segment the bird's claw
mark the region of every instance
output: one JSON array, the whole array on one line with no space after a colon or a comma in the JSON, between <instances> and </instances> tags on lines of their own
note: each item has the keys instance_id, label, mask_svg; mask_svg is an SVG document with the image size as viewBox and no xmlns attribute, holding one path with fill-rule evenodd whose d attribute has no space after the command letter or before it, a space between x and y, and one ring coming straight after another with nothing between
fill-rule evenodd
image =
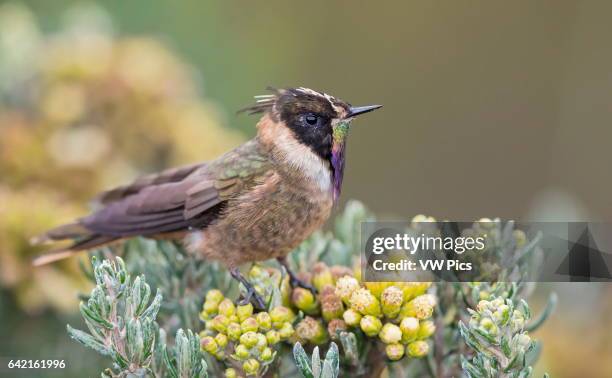
<instances>
[{"instance_id":1,"label":"bird's claw","mask_svg":"<svg viewBox=\"0 0 612 378\"><path fill-rule=\"evenodd\" d=\"M253 286L249 286L251 287L247 287L247 292L239 302L239 305L245 305L251 302L255 308L262 311L266 310L265 303L261 295L258 294Z\"/></svg>"},{"instance_id":2,"label":"bird's claw","mask_svg":"<svg viewBox=\"0 0 612 378\"><path fill-rule=\"evenodd\" d=\"M280 257L276 259L285 269L289 277L289 281L292 288L299 287L306 289L310 291L315 295L317 294L317 289L313 286L299 279L295 273L291 270L287 261L286 257Z\"/></svg>"},{"instance_id":3,"label":"bird's claw","mask_svg":"<svg viewBox=\"0 0 612 378\"><path fill-rule=\"evenodd\" d=\"M239 305L245 305L251 302L257 310L265 311L266 309L265 301L259 293L257 293L253 285L247 280L243 277L238 268L231 268L230 271L231 275L238 281L246 288L246 292L243 296L243 299L239 301Z\"/></svg>"},{"instance_id":4,"label":"bird's claw","mask_svg":"<svg viewBox=\"0 0 612 378\"><path fill-rule=\"evenodd\" d=\"M315 287L308 283L301 280L293 275L291 275L290 280L290 284L293 288L298 287L300 287L306 289L310 291L315 295L319 292L317 290Z\"/></svg>"}]
</instances>

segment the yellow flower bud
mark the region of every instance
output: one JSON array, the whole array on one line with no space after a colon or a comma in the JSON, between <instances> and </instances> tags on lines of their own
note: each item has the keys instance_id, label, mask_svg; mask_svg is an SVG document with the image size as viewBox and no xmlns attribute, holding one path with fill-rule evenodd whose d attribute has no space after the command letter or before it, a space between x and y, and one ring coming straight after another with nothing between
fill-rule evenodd
<instances>
[{"instance_id":1,"label":"yellow flower bud","mask_svg":"<svg viewBox=\"0 0 612 378\"><path fill-rule=\"evenodd\" d=\"M415 286L414 287L414 291L415 297L418 296L425 294L432 284L431 282L417 282Z\"/></svg>"},{"instance_id":2,"label":"yellow flower bud","mask_svg":"<svg viewBox=\"0 0 612 378\"><path fill-rule=\"evenodd\" d=\"M395 361L400 360L404 355L405 350L403 345L398 343L395 343L391 344L387 344L385 348L385 351L387 356L390 360Z\"/></svg>"},{"instance_id":3,"label":"yellow flower bud","mask_svg":"<svg viewBox=\"0 0 612 378\"><path fill-rule=\"evenodd\" d=\"M349 308L349 309L344 312L343 314L343 318L346 324L349 326L353 327L358 326L362 318L361 314L354 310Z\"/></svg>"},{"instance_id":4,"label":"yellow flower bud","mask_svg":"<svg viewBox=\"0 0 612 378\"><path fill-rule=\"evenodd\" d=\"M285 340L289 338L293 335L295 331L291 323L287 322L285 322L279 329L278 331L281 339Z\"/></svg>"},{"instance_id":5,"label":"yellow flower bud","mask_svg":"<svg viewBox=\"0 0 612 378\"><path fill-rule=\"evenodd\" d=\"M206 319L206 318L210 317L218 312L218 307L219 303L208 300L204 302L203 307L202 318Z\"/></svg>"},{"instance_id":6,"label":"yellow flower bud","mask_svg":"<svg viewBox=\"0 0 612 378\"><path fill-rule=\"evenodd\" d=\"M504 303L504 299L500 297L498 297L496 298L490 302L490 309L492 310L497 308L503 305Z\"/></svg>"},{"instance_id":7,"label":"yellow flower bud","mask_svg":"<svg viewBox=\"0 0 612 378\"><path fill-rule=\"evenodd\" d=\"M253 304L249 303L245 305L241 305L236 308L236 315L237 315L240 322L241 322L250 317L253 313Z\"/></svg>"},{"instance_id":8,"label":"yellow flower bud","mask_svg":"<svg viewBox=\"0 0 612 378\"><path fill-rule=\"evenodd\" d=\"M497 321L499 321L505 319L510 316L509 311L510 313L510 308L508 305L504 304L500 306L499 306L495 312L494 311L493 315Z\"/></svg>"},{"instance_id":9,"label":"yellow flower bud","mask_svg":"<svg viewBox=\"0 0 612 378\"><path fill-rule=\"evenodd\" d=\"M476 308L478 312L482 312L489 308L490 304L490 302L486 300L480 300L476 307Z\"/></svg>"},{"instance_id":10,"label":"yellow flower bud","mask_svg":"<svg viewBox=\"0 0 612 378\"><path fill-rule=\"evenodd\" d=\"M200 342L201 346L201 349L211 354L216 354L219 349L219 347L217 343L213 337L209 336L202 338Z\"/></svg>"},{"instance_id":11,"label":"yellow flower bud","mask_svg":"<svg viewBox=\"0 0 612 378\"><path fill-rule=\"evenodd\" d=\"M267 346L267 339L265 335L261 333L257 333L256 335L258 340L256 346L259 350L261 350Z\"/></svg>"},{"instance_id":12,"label":"yellow flower bud","mask_svg":"<svg viewBox=\"0 0 612 378\"><path fill-rule=\"evenodd\" d=\"M230 339L234 341L238 340L242 333L240 324L231 322L227 327L227 328L226 332L229 338Z\"/></svg>"},{"instance_id":13,"label":"yellow flower bud","mask_svg":"<svg viewBox=\"0 0 612 378\"><path fill-rule=\"evenodd\" d=\"M235 314L235 307L232 301L226 298L218 304L218 313L225 316L229 318L230 317Z\"/></svg>"},{"instance_id":14,"label":"yellow flower bud","mask_svg":"<svg viewBox=\"0 0 612 378\"><path fill-rule=\"evenodd\" d=\"M400 323L400 329L402 332L402 342L405 343L415 340L417 338L419 327L419 320L414 317L404 317Z\"/></svg>"},{"instance_id":15,"label":"yellow flower bud","mask_svg":"<svg viewBox=\"0 0 612 378\"><path fill-rule=\"evenodd\" d=\"M319 321L309 316L307 316L297 325L295 331L298 337L303 340L310 342L314 344L322 344L328 341L328 336L326 330Z\"/></svg>"},{"instance_id":16,"label":"yellow flower bud","mask_svg":"<svg viewBox=\"0 0 612 378\"><path fill-rule=\"evenodd\" d=\"M371 294L378 298L382 295L382 293L387 287L391 285L391 283L387 282L364 282L365 287L369 290Z\"/></svg>"},{"instance_id":17,"label":"yellow flower bud","mask_svg":"<svg viewBox=\"0 0 612 378\"><path fill-rule=\"evenodd\" d=\"M367 315L362 318L360 322L360 326L362 330L367 336L372 337L376 336L382 328L382 322L376 316Z\"/></svg>"},{"instance_id":18,"label":"yellow flower bud","mask_svg":"<svg viewBox=\"0 0 612 378\"><path fill-rule=\"evenodd\" d=\"M386 323L382 328L379 334L379 339L386 344L392 344L397 343L401 340L402 336L402 332L398 326L394 324L390 323Z\"/></svg>"},{"instance_id":19,"label":"yellow flower bud","mask_svg":"<svg viewBox=\"0 0 612 378\"><path fill-rule=\"evenodd\" d=\"M525 333L522 333L515 336L514 335L515 342L518 347L524 351L528 349L532 342L531 338Z\"/></svg>"},{"instance_id":20,"label":"yellow flower bud","mask_svg":"<svg viewBox=\"0 0 612 378\"><path fill-rule=\"evenodd\" d=\"M264 269L260 266L256 264L254 264L249 271L248 275L250 279L254 279L261 278L265 277L266 273Z\"/></svg>"},{"instance_id":21,"label":"yellow flower bud","mask_svg":"<svg viewBox=\"0 0 612 378\"><path fill-rule=\"evenodd\" d=\"M259 327L259 329L263 331L267 331L271 329L272 325L272 321L270 315L266 312L261 312L256 315L256 319L258 323Z\"/></svg>"},{"instance_id":22,"label":"yellow flower bud","mask_svg":"<svg viewBox=\"0 0 612 378\"><path fill-rule=\"evenodd\" d=\"M358 280L353 277L347 275L338 279L336 283L335 288L336 295L340 297L344 303L348 305L353 292L360 288Z\"/></svg>"},{"instance_id":23,"label":"yellow flower bud","mask_svg":"<svg viewBox=\"0 0 612 378\"><path fill-rule=\"evenodd\" d=\"M216 342L220 348L225 348L229 342L227 334L219 333L214 338Z\"/></svg>"},{"instance_id":24,"label":"yellow flower bud","mask_svg":"<svg viewBox=\"0 0 612 378\"><path fill-rule=\"evenodd\" d=\"M417 338L421 340L424 339L428 338L432 335L433 335L436 329L435 325L433 321L427 320L428 321L424 321L420 322L417 334Z\"/></svg>"},{"instance_id":25,"label":"yellow flower bud","mask_svg":"<svg viewBox=\"0 0 612 378\"><path fill-rule=\"evenodd\" d=\"M246 375L249 376L255 375L257 374L260 367L260 364L256 359L252 358L250 359L249 359L243 363L243 369Z\"/></svg>"},{"instance_id":26,"label":"yellow flower bud","mask_svg":"<svg viewBox=\"0 0 612 378\"><path fill-rule=\"evenodd\" d=\"M221 333L225 333L229 324L229 320L226 316L222 315L216 315L211 321L211 327L216 331Z\"/></svg>"},{"instance_id":27,"label":"yellow flower bud","mask_svg":"<svg viewBox=\"0 0 612 378\"><path fill-rule=\"evenodd\" d=\"M244 360L250 356L249 348L242 344L237 344L234 350L234 356L239 360Z\"/></svg>"},{"instance_id":28,"label":"yellow flower bud","mask_svg":"<svg viewBox=\"0 0 612 378\"><path fill-rule=\"evenodd\" d=\"M403 298L404 302L408 302L409 301L417 296L416 293L418 290L418 283L416 282L399 282L395 284L402 290L403 294Z\"/></svg>"},{"instance_id":29,"label":"yellow flower bud","mask_svg":"<svg viewBox=\"0 0 612 378\"><path fill-rule=\"evenodd\" d=\"M321 312L323 317L327 322L333 319L342 317L344 311L344 307L342 301L335 293L334 287L330 285L325 285L321 290Z\"/></svg>"},{"instance_id":30,"label":"yellow flower bud","mask_svg":"<svg viewBox=\"0 0 612 378\"><path fill-rule=\"evenodd\" d=\"M412 357L418 358L423 357L429 352L429 345L424 341L416 341L409 343L406 349L407 354Z\"/></svg>"},{"instance_id":31,"label":"yellow flower bud","mask_svg":"<svg viewBox=\"0 0 612 378\"><path fill-rule=\"evenodd\" d=\"M400 317L415 317L419 319L424 319L428 318L432 316L434 307L436 302L434 296L430 294L425 294L417 297L402 306L400 313Z\"/></svg>"},{"instance_id":32,"label":"yellow flower bud","mask_svg":"<svg viewBox=\"0 0 612 378\"><path fill-rule=\"evenodd\" d=\"M257 334L252 331L248 331L250 332L245 333L240 336L240 343L247 347L247 348L251 348L257 344L258 340Z\"/></svg>"},{"instance_id":33,"label":"yellow flower bud","mask_svg":"<svg viewBox=\"0 0 612 378\"><path fill-rule=\"evenodd\" d=\"M304 312L304 313L312 315L318 313L318 303L310 290L299 287L294 288L292 295L292 301L296 307Z\"/></svg>"},{"instance_id":34,"label":"yellow flower bud","mask_svg":"<svg viewBox=\"0 0 612 378\"><path fill-rule=\"evenodd\" d=\"M390 286L385 288L381 295L381 305L383 314L389 318L394 318L398 315L402 305L403 301L403 294L402 290L395 286Z\"/></svg>"},{"instance_id":35,"label":"yellow flower bud","mask_svg":"<svg viewBox=\"0 0 612 378\"><path fill-rule=\"evenodd\" d=\"M327 285L334 285L334 280L332 274L328 266L323 262L318 262L312 267L313 274L312 281L313 285L319 292Z\"/></svg>"},{"instance_id":36,"label":"yellow flower bud","mask_svg":"<svg viewBox=\"0 0 612 378\"><path fill-rule=\"evenodd\" d=\"M286 276L282 279L280 286L280 289L282 301L281 301L283 306L287 307L291 306L291 296L292 288L290 283L290 279L288 275L284 275Z\"/></svg>"},{"instance_id":37,"label":"yellow flower bud","mask_svg":"<svg viewBox=\"0 0 612 378\"><path fill-rule=\"evenodd\" d=\"M274 345L278 343L280 341L281 337L279 332L275 330L271 330L266 333L266 335L267 343L270 345Z\"/></svg>"},{"instance_id":38,"label":"yellow flower bud","mask_svg":"<svg viewBox=\"0 0 612 378\"><path fill-rule=\"evenodd\" d=\"M209 290L206 295L205 300L208 302L219 304L224 298L223 294L220 290L214 289L213 290Z\"/></svg>"},{"instance_id":39,"label":"yellow flower bud","mask_svg":"<svg viewBox=\"0 0 612 378\"><path fill-rule=\"evenodd\" d=\"M493 229L495 226L495 222L489 218L487 218L486 217L478 220L477 222L480 227L481 228L485 230Z\"/></svg>"},{"instance_id":40,"label":"yellow flower bud","mask_svg":"<svg viewBox=\"0 0 612 378\"><path fill-rule=\"evenodd\" d=\"M259 325L257 321L254 317L250 317L241 322L240 327L241 325L241 332L244 333L252 331L253 332L257 332L258 330Z\"/></svg>"},{"instance_id":41,"label":"yellow flower bud","mask_svg":"<svg viewBox=\"0 0 612 378\"><path fill-rule=\"evenodd\" d=\"M238 376L238 374L236 370L232 368L229 368L225 370L225 378L237 378Z\"/></svg>"},{"instance_id":42,"label":"yellow flower bud","mask_svg":"<svg viewBox=\"0 0 612 378\"><path fill-rule=\"evenodd\" d=\"M364 288L360 288L352 293L350 300L350 307L364 315L381 316L382 314L380 306L378 299L371 294L370 291Z\"/></svg>"},{"instance_id":43,"label":"yellow flower bud","mask_svg":"<svg viewBox=\"0 0 612 378\"><path fill-rule=\"evenodd\" d=\"M480 322L480 327L486 331L490 334L494 336L498 334L498 328L496 324L489 318L482 318Z\"/></svg>"},{"instance_id":44,"label":"yellow flower bud","mask_svg":"<svg viewBox=\"0 0 612 378\"><path fill-rule=\"evenodd\" d=\"M413 217L411 221L411 226L414 228L418 228L422 222L423 223L436 222L435 218L430 216L422 215L424 214L418 214Z\"/></svg>"},{"instance_id":45,"label":"yellow flower bud","mask_svg":"<svg viewBox=\"0 0 612 378\"><path fill-rule=\"evenodd\" d=\"M272 323L275 328L280 328L286 322L293 322L295 316L291 310L286 307L282 306L277 306L270 311L270 315Z\"/></svg>"},{"instance_id":46,"label":"yellow flower bud","mask_svg":"<svg viewBox=\"0 0 612 378\"><path fill-rule=\"evenodd\" d=\"M521 248L525 245L527 241L527 237L525 233L521 230L514 230L513 233L513 237L515 241L516 245L517 248Z\"/></svg>"},{"instance_id":47,"label":"yellow flower bud","mask_svg":"<svg viewBox=\"0 0 612 378\"><path fill-rule=\"evenodd\" d=\"M260 355L260 359L265 362L270 361L272 360L274 356L273 353L272 349L268 347L265 347L261 353Z\"/></svg>"},{"instance_id":48,"label":"yellow flower bud","mask_svg":"<svg viewBox=\"0 0 612 378\"><path fill-rule=\"evenodd\" d=\"M349 276L353 274L351 268L345 266L339 265L335 265L330 268L330 271L332 275L334 281L334 285L336 283L338 279L347 275Z\"/></svg>"}]
</instances>

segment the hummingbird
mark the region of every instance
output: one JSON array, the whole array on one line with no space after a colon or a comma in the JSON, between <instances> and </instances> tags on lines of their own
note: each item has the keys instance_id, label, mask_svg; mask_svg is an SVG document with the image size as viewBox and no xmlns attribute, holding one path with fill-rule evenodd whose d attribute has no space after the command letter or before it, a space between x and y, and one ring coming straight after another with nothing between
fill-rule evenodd
<instances>
[{"instance_id":1,"label":"hummingbird","mask_svg":"<svg viewBox=\"0 0 612 378\"><path fill-rule=\"evenodd\" d=\"M212 161L184 166L141 177L129 184L103 192L94 199L97 210L68 224L59 226L34 239L34 244L71 240L70 246L58 248L36 258L33 265L42 265L71 256L76 253L138 236L182 241L188 251L197 258L220 261L247 290L241 303L253 302L259 309L264 307L263 300L239 270L239 265L276 258L286 270L292 285L315 289L298 279L288 266L285 256L325 223L340 195L345 164L346 143L350 125L355 117L379 109L381 105L355 106L325 93L302 87L281 89L268 88L270 94L255 96L256 103L242 110L252 115L261 115L254 138Z\"/></svg>"}]
</instances>

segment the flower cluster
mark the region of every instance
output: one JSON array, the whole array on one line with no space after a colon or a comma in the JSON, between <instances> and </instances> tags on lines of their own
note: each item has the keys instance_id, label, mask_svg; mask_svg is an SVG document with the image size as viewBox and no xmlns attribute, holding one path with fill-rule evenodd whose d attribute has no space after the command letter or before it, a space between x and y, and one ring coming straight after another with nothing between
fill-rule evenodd
<instances>
[{"instance_id":1,"label":"flower cluster","mask_svg":"<svg viewBox=\"0 0 612 378\"><path fill-rule=\"evenodd\" d=\"M264 311L255 313L253 307L250 303L245 305L236 305L218 290L212 290L207 293L201 316L205 324L205 329L201 334L201 345L202 349L231 366L225 373L227 377L237 376L237 370L241 370L248 376L257 375L274 359L276 352L275 347L279 342L291 339L295 333L293 322L297 316L293 311L283 306L277 306L268 312Z\"/></svg>"},{"instance_id":2,"label":"flower cluster","mask_svg":"<svg viewBox=\"0 0 612 378\"><path fill-rule=\"evenodd\" d=\"M426 293L431 283L388 282L361 282L350 268L343 266L328 266L322 262L317 262L310 273L300 272L299 276L302 281L313 286L318 293L302 287L290 288L288 277L281 278L280 270L256 265L248 273L257 290L269 303L273 303L274 292L264 284L276 283L278 297L269 311L254 313L251 305L237 306L217 290L208 291L201 316L206 324L202 336L202 349L232 366L225 374L232 377L238 367L247 375L259 374L274 357L274 346L281 341L298 342L303 344L320 345L339 339L341 334L348 332L356 332L372 342L384 345L385 353L390 360L396 361L408 356L415 358L426 356L430 348L427 340L435 331L435 325L431 318L436 302L435 295Z\"/></svg>"},{"instance_id":3,"label":"flower cluster","mask_svg":"<svg viewBox=\"0 0 612 378\"><path fill-rule=\"evenodd\" d=\"M429 352L429 346L426 341L435 331L435 326L431 318L436 302L435 296L426 293L431 284L427 282L359 282L360 274L342 266L328 267L324 262L318 262L314 266L311 274L302 274L303 278L317 289L319 294L315 297L308 289L296 288L292 291L291 304L309 316L305 317L295 328L299 340L316 344L324 343L330 338L336 340L343 331L361 330L366 337L378 339L384 344L387 357L391 360L398 360L407 355L411 357L423 357ZM321 319L315 319L319 314Z\"/></svg>"},{"instance_id":4,"label":"flower cluster","mask_svg":"<svg viewBox=\"0 0 612 378\"><path fill-rule=\"evenodd\" d=\"M342 301L346 308L342 315L342 319L349 328L359 328L367 337L378 337L385 345L386 356L391 360L399 360L406 355L417 358L425 356L429 350L429 346L426 340L435 332L435 326L433 321L428 319L432 316L436 301L435 296L426 293L431 283L385 282L367 282L362 286L356 278L349 276L344 276L336 282L335 293Z\"/></svg>"},{"instance_id":5,"label":"flower cluster","mask_svg":"<svg viewBox=\"0 0 612 378\"><path fill-rule=\"evenodd\" d=\"M527 321L530 317L530 312L527 303L521 300L515 307L513 300L497 297L490 300L480 300L475 310L469 309L471 316L468 326L460 321L460 331L467 344L478 353L471 361L464 359L462 363L463 369L472 377L496 377L504 374L517 373L511 376L529 376L531 369L526 363L525 355L536 345L524 329Z\"/></svg>"}]
</instances>

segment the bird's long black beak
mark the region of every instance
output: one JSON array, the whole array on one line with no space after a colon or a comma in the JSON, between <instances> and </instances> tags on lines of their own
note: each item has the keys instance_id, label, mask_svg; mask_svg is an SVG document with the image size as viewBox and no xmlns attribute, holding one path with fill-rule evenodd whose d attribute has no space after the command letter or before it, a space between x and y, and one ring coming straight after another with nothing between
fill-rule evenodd
<instances>
[{"instance_id":1,"label":"bird's long black beak","mask_svg":"<svg viewBox=\"0 0 612 378\"><path fill-rule=\"evenodd\" d=\"M368 105L370 106L351 107L348 114L345 118L350 118L359 115L367 113L373 111L382 107L382 105Z\"/></svg>"}]
</instances>

